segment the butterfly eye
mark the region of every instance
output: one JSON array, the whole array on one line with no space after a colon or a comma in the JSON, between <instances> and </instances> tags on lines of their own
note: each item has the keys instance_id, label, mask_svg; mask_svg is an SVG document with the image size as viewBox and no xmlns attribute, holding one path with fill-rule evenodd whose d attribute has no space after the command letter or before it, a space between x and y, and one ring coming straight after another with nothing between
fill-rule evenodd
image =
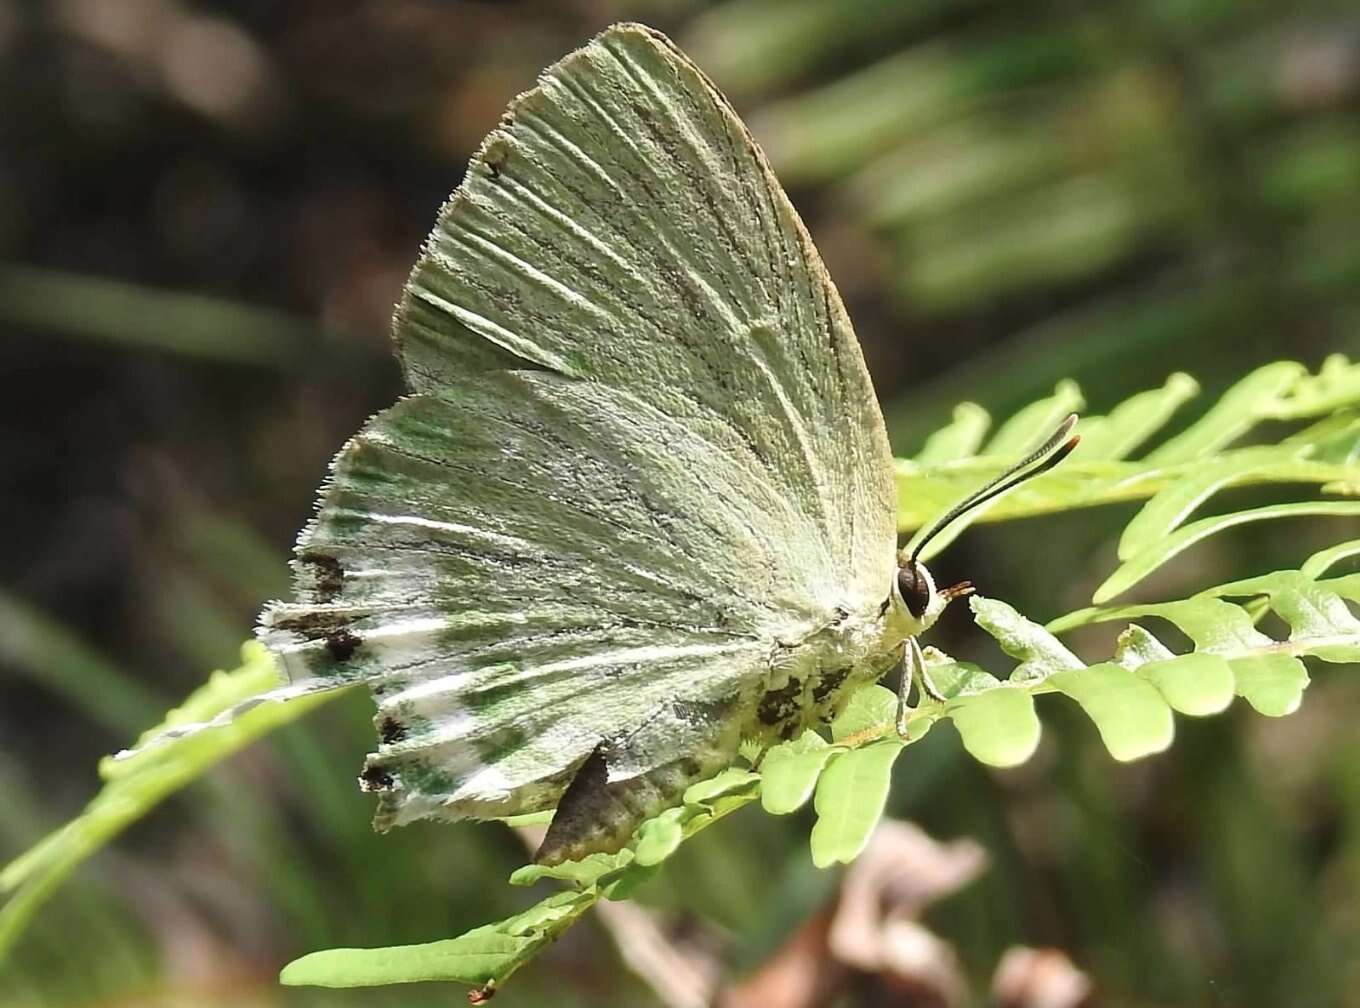
<instances>
[{"instance_id":1,"label":"butterfly eye","mask_svg":"<svg viewBox=\"0 0 1360 1008\"><path fill-rule=\"evenodd\" d=\"M915 563L909 563L899 569L897 575L898 589L910 613L917 619L921 619L929 606L930 598L930 588L926 578Z\"/></svg>"}]
</instances>

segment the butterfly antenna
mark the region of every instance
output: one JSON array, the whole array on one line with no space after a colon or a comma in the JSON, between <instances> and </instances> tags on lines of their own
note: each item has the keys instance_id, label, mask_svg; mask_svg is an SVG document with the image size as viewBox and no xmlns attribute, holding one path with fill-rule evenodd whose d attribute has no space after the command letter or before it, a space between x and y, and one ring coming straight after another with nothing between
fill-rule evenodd
<instances>
[{"instance_id":1,"label":"butterfly antenna","mask_svg":"<svg viewBox=\"0 0 1360 1008\"><path fill-rule=\"evenodd\" d=\"M1044 443L1023 459L1011 466L956 505L932 525L916 545L911 554L911 562L915 562L926 545L957 518L1019 484L1051 470L1070 454L1080 441L1080 435L1068 436L1078 419L1076 413L1068 415Z\"/></svg>"}]
</instances>

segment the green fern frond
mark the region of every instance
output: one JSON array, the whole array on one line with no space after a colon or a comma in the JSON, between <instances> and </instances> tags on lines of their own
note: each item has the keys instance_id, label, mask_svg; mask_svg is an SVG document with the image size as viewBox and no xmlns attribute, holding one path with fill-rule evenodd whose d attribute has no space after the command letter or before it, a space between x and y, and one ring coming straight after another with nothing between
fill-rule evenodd
<instances>
[{"instance_id":1,"label":"green fern frond","mask_svg":"<svg viewBox=\"0 0 1360 1008\"><path fill-rule=\"evenodd\" d=\"M1121 537L1120 558L1130 562L1178 528L1191 513L1226 488L1268 483L1310 483L1329 493L1350 494L1360 485L1360 367L1339 355L1329 358L1315 376L1295 362L1275 362L1248 374L1190 426L1133 461L1130 456L1164 429L1178 409L1198 393L1198 385L1186 374L1173 374L1161 388L1136 394L1103 416L1083 417L1078 429L1083 441L1062 466L1003 495L959 521L924 550L928 560L974 521L1000 521L1130 500L1150 499ZM957 407L952 423L930 435L918 456L897 462L899 526L904 532L922 527L953 503L998 474L1025 446L1035 443L1065 415L1085 405L1080 389L1071 381L1060 383L1053 395L1016 413L984 444L989 417L973 403ZM1311 419L1326 418L1273 444L1228 447L1253 434L1266 421ZM1150 573L1175 554L1153 552L1138 561ZM1210 535L1232 523L1201 531Z\"/></svg>"}]
</instances>

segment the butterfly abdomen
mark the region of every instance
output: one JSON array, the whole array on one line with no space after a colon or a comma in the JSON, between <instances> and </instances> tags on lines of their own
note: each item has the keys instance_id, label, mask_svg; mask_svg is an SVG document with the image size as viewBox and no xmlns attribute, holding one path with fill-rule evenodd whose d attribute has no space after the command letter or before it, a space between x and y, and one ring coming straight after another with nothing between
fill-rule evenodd
<instances>
[{"instance_id":1,"label":"butterfly abdomen","mask_svg":"<svg viewBox=\"0 0 1360 1008\"><path fill-rule=\"evenodd\" d=\"M731 754L715 751L685 756L635 777L610 783L607 744L601 743L589 756L563 794L546 835L534 858L539 864L552 865L580 858L592 853L613 853L623 848L641 823L663 811L679 804L685 791L690 785L714 774L728 763Z\"/></svg>"}]
</instances>

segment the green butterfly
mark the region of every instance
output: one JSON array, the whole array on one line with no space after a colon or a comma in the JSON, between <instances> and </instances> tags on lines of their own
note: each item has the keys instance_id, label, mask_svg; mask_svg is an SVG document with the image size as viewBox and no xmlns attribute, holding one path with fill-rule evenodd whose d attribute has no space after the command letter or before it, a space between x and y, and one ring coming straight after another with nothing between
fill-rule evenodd
<instances>
[{"instance_id":1,"label":"green butterfly","mask_svg":"<svg viewBox=\"0 0 1360 1008\"><path fill-rule=\"evenodd\" d=\"M710 80L661 33L622 23L566 57L512 103L442 212L397 306L393 334L411 394L371 420L340 452L294 559L297 602L268 606L260 633L293 682L280 697L363 681L377 698L379 743L360 780L378 796L377 829L425 818L498 818L557 807L537 860L550 864L624 846L639 822L678 802L686 787L730 764L744 739L769 744L830 720L850 694L912 656L902 691L902 716L913 679L935 696L914 641L968 585L940 592L915 554L897 555L892 457L868 373L844 307L804 227L748 131ZM1062 457L1070 422L1024 464Z\"/></svg>"}]
</instances>

